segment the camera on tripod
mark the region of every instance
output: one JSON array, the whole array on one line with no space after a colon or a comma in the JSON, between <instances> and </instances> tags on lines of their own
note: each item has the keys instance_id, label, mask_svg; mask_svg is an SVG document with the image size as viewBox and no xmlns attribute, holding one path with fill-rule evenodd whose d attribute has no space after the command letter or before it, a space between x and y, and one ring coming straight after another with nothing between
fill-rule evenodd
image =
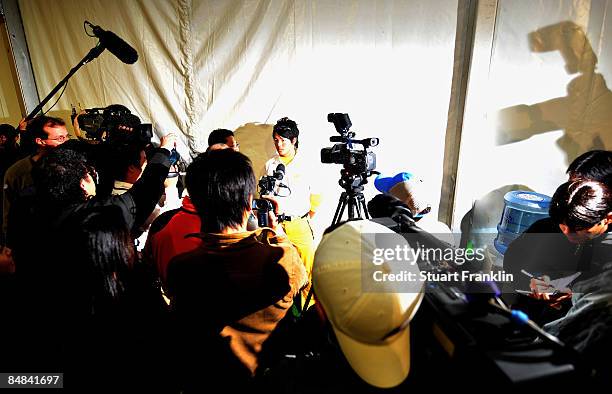
<instances>
[{"instance_id":1,"label":"camera on tripod","mask_svg":"<svg viewBox=\"0 0 612 394\"><path fill-rule=\"evenodd\" d=\"M352 125L348 113L329 113L327 118L329 122L333 123L340 136L331 136L329 141L338 143L329 148L321 148L321 163L343 164L339 184L344 190L341 195L333 220L332 225L339 223L345 209L348 208L348 219L362 218L362 214L369 218L365 200L362 192L369 176L379 173L374 170L376 166L376 155L368 149L379 144L379 138L368 138L361 140L354 140L355 133L348 131ZM353 144L361 145L364 149L354 149Z\"/></svg>"},{"instance_id":2,"label":"camera on tripod","mask_svg":"<svg viewBox=\"0 0 612 394\"><path fill-rule=\"evenodd\" d=\"M328 122L333 123L340 136L334 136L330 137L330 142L339 142L331 147L321 149L321 163L342 164L347 171L352 174L357 174L366 173L375 169L376 165L376 157L375 153L368 150L371 147L378 146L379 138L368 138L361 140L353 140L355 133L348 131L352 125L348 114L344 113L328 113ZM363 149L353 149L353 144L363 145Z\"/></svg>"},{"instance_id":3,"label":"camera on tripod","mask_svg":"<svg viewBox=\"0 0 612 394\"><path fill-rule=\"evenodd\" d=\"M283 179L285 172L285 167L283 164L279 164L272 174L274 175L262 176L258 183L260 197L264 195L273 195L277 196L280 195L276 192L277 186L277 182L279 182ZM274 212L274 207L272 201L262 198L253 200L252 208L257 210L258 227L269 227L268 216L268 212ZM290 216L287 216L283 214L279 214L277 217L278 222L287 221L291 220Z\"/></svg>"}]
</instances>

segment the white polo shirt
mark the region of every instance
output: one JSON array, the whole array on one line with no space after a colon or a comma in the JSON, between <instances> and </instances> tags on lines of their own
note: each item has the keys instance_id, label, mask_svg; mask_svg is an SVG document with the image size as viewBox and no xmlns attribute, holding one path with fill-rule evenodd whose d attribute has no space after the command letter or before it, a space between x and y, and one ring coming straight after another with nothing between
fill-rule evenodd
<instances>
[{"instance_id":1,"label":"white polo shirt","mask_svg":"<svg viewBox=\"0 0 612 394\"><path fill-rule=\"evenodd\" d=\"M298 153L289 164L285 165L285 176L277 184L275 192L280 195L276 197L279 203L279 212L292 216L302 216L310 211L310 198L311 194L316 194L312 187L313 183L312 181L313 171ZM278 154L266 162L265 171L267 175L272 175L279 164L283 164ZM285 184L288 188L280 186Z\"/></svg>"}]
</instances>

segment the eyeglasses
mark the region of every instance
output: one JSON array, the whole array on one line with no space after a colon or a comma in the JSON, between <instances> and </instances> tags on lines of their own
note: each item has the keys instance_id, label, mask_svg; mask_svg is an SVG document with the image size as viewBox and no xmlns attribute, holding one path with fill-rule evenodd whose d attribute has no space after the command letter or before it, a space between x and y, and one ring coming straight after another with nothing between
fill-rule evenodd
<instances>
[{"instance_id":1,"label":"eyeglasses","mask_svg":"<svg viewBox=\"0 0 612 394\"><path fill-rule=\"evenodd\" d=\"M54 138L46 138L46 140L50 140L60 142L58 143L62 143L69 139L70 139L69 135L65 135Z\"/></svg>"}]
</instances>

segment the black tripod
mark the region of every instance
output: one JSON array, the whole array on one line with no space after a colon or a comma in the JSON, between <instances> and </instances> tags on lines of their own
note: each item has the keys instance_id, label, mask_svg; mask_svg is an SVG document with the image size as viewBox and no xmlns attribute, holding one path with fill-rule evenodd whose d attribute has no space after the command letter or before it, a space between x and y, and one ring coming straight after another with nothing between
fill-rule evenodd
<instances>
[{"instance_id":1,"label":"black tripod","mask_svg":"<svg viewBox=\"0 0 612 394\"><path fill-rule=\"evenodd\" d=\"M361 219L365 216L366 220L370 218L362 191L364 189L363 185L367 182L368 177L375 174L380 174L376 171L368 171L354 175L345 169L341 169L341 177L339 181L340 186L346 190L341 193L331 226L336 225L341 222L342 216L346 207L348 206L348 220ZM307 308L312 297L314 287L311 286L305 301L304 308Z\"/></svg>"},{"instance_id":2,"label":"black tripod","mask_svg":"<svg viewBox=\"0 0 612 394\"><path fill-rule=\"evenodd\" d=\"M348 219L350 220L357 219L370 218L362 191L364 189L363 185L367 182L367 178L372 175L379 173L375 171L369 171L358 174L351 174L345 169L341 169L341 178L339 182L340 186L346 189L341 194L334 216L332 223L332 227L340 222L345 209L348 205Z\"/></svg>"}]
</instances>

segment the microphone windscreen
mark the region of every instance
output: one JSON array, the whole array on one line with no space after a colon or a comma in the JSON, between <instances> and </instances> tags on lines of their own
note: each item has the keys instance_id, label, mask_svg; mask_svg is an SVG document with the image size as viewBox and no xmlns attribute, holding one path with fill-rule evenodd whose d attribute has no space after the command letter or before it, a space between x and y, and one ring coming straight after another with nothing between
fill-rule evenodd
<instances>
[{"instance_id":1,"label":"microphone windscreen","mask_svg":"<svg viewBox=\"0 0 612 394\"><path fill-rule=\"evenodd\" d=\"M110 31L105 31L102 35L101 40L104 46L114 55L123 62L127 64L131 64L135 63L138 59L138 55L137 51L126 42L114 33Z\"/></svg>"},{"instance_id":2,"label":"microphone windscreen","mask_svg":"<svg viewBox=\"0 0 612 394\"><path fill-rule=\"evenodd\" d=\"M279 180L282 180L285 174L285 165L281 163L277 165L274 176Z\"/></svg>"}]
</instances>

